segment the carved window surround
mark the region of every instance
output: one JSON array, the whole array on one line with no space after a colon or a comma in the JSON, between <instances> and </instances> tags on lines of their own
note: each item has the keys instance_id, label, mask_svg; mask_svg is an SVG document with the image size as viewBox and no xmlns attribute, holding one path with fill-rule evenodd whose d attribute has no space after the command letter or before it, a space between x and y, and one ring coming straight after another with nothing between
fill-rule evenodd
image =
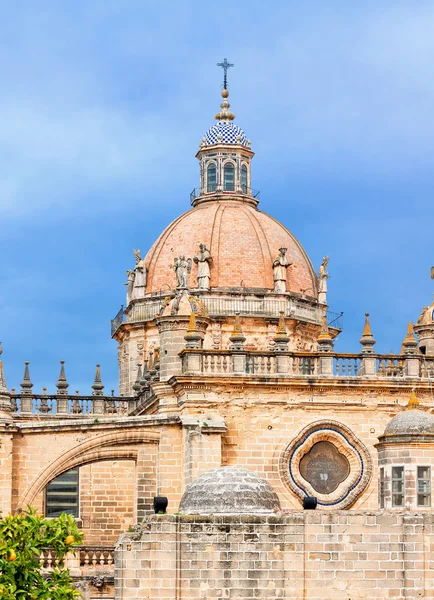
<instances>
[{"instance_id":1,"label":"carved window surround","mask_svg":"<svg viewBox=\"0 0 434 600\"><path fill-rule=\"evenodd\" d=\"M318 500L318 507L322 509L332 508L341 509L350 507L366 488L372 475L372 461L368 450L349 428L338 422L327 420L322 420L311 424L300 432L296 437L284 450L281 456L279 464L280 475L285 484L302 500L306 496L315 496ZM311 450L316 443L325 441L333 444L335 450L347 460L349 465L349 473L337 486L331 493L319 493L302 475L300 471L300 462Z\"/></svg>"}]
</instances>

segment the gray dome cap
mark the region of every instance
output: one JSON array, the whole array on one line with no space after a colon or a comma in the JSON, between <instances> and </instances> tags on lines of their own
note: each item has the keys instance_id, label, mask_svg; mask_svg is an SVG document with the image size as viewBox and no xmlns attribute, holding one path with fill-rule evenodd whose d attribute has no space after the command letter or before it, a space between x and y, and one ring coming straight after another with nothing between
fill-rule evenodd
<instances>
[{"instance_id":1,"label":"gray dome cap","mask_svg":"<svg viewBox=\"0 0 434 600\"><path fill-rule=\"evenodd\" d=\"M236 466L227 466L205 472L187 487L180 504L179 512L185 514L270 514L281 509L277 495L267 482L252 471Z\"/></svg>"},{"instance_id":2,"label":"gray dome cap","mask_svg":"<svg viewBox=\"0 0 434 600\"><path fill-rule=\"evenodd\" d=\"M405 410L393 418L391 420L387 425L384 432L384 436L413 435L434 435L434 418L432 415L417 409L413 409L409 410Z\"/></svg>"}]
</instances>

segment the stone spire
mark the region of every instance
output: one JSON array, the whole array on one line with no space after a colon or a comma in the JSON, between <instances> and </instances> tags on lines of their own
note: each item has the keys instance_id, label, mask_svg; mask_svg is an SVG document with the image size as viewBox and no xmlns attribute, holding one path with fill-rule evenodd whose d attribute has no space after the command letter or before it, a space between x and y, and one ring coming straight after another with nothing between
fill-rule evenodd
<instances>
[{"instance_id":1,"label":"stone spire","mask_svg":"<svg viewBox=\"0 0 434 600\"><path fill-rule=\"evenodd\" d=\"M2 361L0 359L0 414L2 414L2 418L8 420L10 419L10 413L12 408L10 398L11 400L11 395L8 390L4 373ZM2 347L0 342L0 356L2 353Z\"/></svg>"},{"instance_id":2,"label":"stone spire","mask_svg":"<svg viewBox=\"0 0 434 600\"><path fill-rule=\"evenodd\" d=\"M362 351L363 354L375 354L374 346L376 342L372 334L370 323L370 317L369 313L365 313L365 323L363 332L362 336L360 340L361 345L363 346Z\"/></svg>"},{"instance_id":3,"label":"stone spire","mask_svg":"<svg viewBox=\"0 0 434 600\"><path fill-rule=\"evenodd\" d=\"M25 367L23 379L21 383L21 394L31 395L32 391L33 383L31 382L29 370L29 361L25 361Z\"/></svg>"},{"instance_id":4,"label":"stone spire","mask_svg":"<svg viewBox=\"0 0 434 600\"><path fill-rule=\"evenodd\" d=\"M68 395L68 389L69 385L66 378L64 365L65 361L61 360L60 362L61 366L58 380L56 384L56 386L58 390L57 394L60 395Z\"/></svg>"},{"instance_id":5,"label":"stone spire","mask_svg":"<svg viewBox=\"0 0 434 600\"><path fill-rule=\"evenodd\" d=\"M231 350L244 350L244 343L246 339L243 333L241 326L240 317L240 313L236 313L235 317L234 326L231 336L229 338L232 344L231 346Z\"/></svg>"},{"instance_id":6,"label":"stone spire","mask_svg":"<svg viewBox=\"0 0 434 600\"><path fill-rule=\"evenodd\" d=\"M92 387L93 390L92 395L95 396L104 396L103 392L104 386L102 383L101 379L100 364L97 364L96 367L95 379L91 387Z\"/></svg>"},{"instance_id":7,"label":"stone spire","mask_svg":"<svg viewBox=\"0 0 434 600\"><path fill-rule=\"evenodd\" d=\"M410 321L408 324L407 332L406 336L403 341L402 344L404 350L404 354L415 354L418 344L415 338L413 327L412 323Z\"/></svg>"},{"instance_id":8,"label":"stone spire","mask_svg":"<svg viewBox=\"0 0 434 600\"><path fill-rule=\"evenodd\" d=\"M5 377L3 368L3 364L1 360L0 361L0 397L5 396L9 397L9 391L8 391ZM0 342L0 357L3 352L2 347Z\"/></svg>"},{"instance_id":9,"label":"stone spire","mask_svg":"<svg viewBox=\"0 0 434 600\"><path fill-rule=\"evenodd\" d=\"M139 395L141 390L141 382L140 384L142 377L142 366L139 362L138 366L137 375L135 382L132 387L136 395Z\"/></svg>"}]
</instances>

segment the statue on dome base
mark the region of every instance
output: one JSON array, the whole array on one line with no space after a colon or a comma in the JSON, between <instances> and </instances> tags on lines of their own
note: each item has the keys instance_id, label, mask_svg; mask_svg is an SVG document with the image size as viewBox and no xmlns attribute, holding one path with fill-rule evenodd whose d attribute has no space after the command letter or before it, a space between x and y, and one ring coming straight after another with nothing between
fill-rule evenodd
<instances>
[{"instance_id":1,"label":"statue on dome base","mask_svg":"<svg viewBox=\"0 0 434 600\"><path fill-rule=\"evenodd\" d=\"M194 262L198 265L197 276L197 284L199 289L210 290L210 263L212 262L212 258L210 253L205 244L201 243L199 246L199 251L198 255L193 258Z\"/></svg>"},{"instance_id":2,"label":"statue on dome base","mask_svg":"<svg viewBox=\"0 0 434 600\"><path fill-rule=\"evenodd\" d=\"M143 298L145 294L147 279L147 270L145 266L144 260L140 257L140 250L134 250L134 254L136 263L134 269L134 286L133 295L134 299Z\"/></svg>"},{"instance_id":3,"label":"statue on dome base","mask_svg":"<svg viewBox=\"0 0 434 600\"><path fill-rule=\"evenodd\" d=\"M189 285L188 278L191 271L192 265L192 259L190 258L186 259L185 255L180 255L182 256L174 258L174 263L173 267L176 273L178 282L177 289L186 289Z\"/></svg>"},{"instance_id":4,"label":"statue on dome base","mask_svg":"<svg viewBox=\"0 0 434 600\"><path fill-rule=\"evenodd\" d=\"M287 291L286 288L287 268L292 263L289 263L286 255L287 251L287 248L279 248L279 255L273 262L274 291L274 292L279 293L284 293Z\"/></svg>"},{"instance_id":5,"label":"statue on dome base","mask_svg":"<svg viewBox=\"0 0 434 600\"><path fill-rule=\"evenodd\" d=\"M134 270L127 270L126 272L128 279L127 283L125 285L127 286L126 301L126 306L128 306L132 300L133 298L133 293L135 277L135 273Z\"/></svg>"},{"instance_id":6,"label":"statue on dome base","mask_svg":"<svg viewBox=\"0 0 434 600\"><path fill-rule=\"evenodd\" d=\"M325 256L321 265L319 269L318 278L318 303L326 305L327 303L327 279L330 277L327 271L327 266L329 261L329 257Z\"/></svg>"}]
</instances>

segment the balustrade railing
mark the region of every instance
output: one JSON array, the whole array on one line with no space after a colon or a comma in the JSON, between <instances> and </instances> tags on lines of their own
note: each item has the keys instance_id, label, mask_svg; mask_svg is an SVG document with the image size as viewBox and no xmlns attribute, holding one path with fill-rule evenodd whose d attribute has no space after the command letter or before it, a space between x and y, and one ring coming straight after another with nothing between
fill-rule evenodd
<instances>
[{"instance_id":1,"label":"balustrade railing","mask_svg":"<svg viewBox=\"0 0 434 600\"><path fill-rule=\"evenodd\" d=\"M54 415L72 415L76 417L94 415L106 415L104 416L117 415L122 416L130 413L134 410L138 398L128 397L100 396L66 396L42 394L44 395L14 394L11 397L12 412L25 414Z\"/></svg>"},{"instance_id":2,"label":"balustrade railing","mask_svg":"<svg viewBox=\"0 0 434 600\"><path fill-rule=\"evenodd\" d=\"M321 376L325 375L338 378L368 377L401 379L407 376L413 378L434 379L434 359L411 355L372 355L354 354L289 352L277 353L272 351L266 352L245 350L234 353L229 350L185 350L181 353L182 359L182 371L187 374L191 372L212 376L232 375L259 376ZM240 354L243 358L244 362L240 362ZM190 362L189 356L195 357ZM201 360L196 360L199 354ZM278 358L283 356L284 360Z\"/></svg>"},{"instance_id":3,"label":"balustrade railing","mask_svg":"<svg viewBox=\"0 0 434 600\"><path fill-rule=\"evenodd\" d=\"M334 362L333 375L340 377L356 377L360 375L361 369L361 359L360 355L341 354L343 355L334 355Z\"/></svg>"},{"instance_id":4,"label":"balustrade railing","mask_svg":"<svg viewBox=\"0 0 434 600\"><path fill-rule=\"evenodd\" d=\"M58 566L64 566L68 568L76 567L85 568L100 568L110 569L114 562L114 547L98 546L84 546L77 546L65 556L61 563L53 548L46 548L41 552L39 560L41 568L49 570L53 569Z\"/></svg>"},{"instance_id":5,"label":"balustrade railing","mask_svg":"<svg viewBox=\"0 0 434 600\"><path fill-rule=\"evenodd\" d=\"M266 318L278 318L282 311L287 318L292 318L320 324L323 316L323 311L321 307L311 305L306 302L295 297L284 297L280 298L263 296L240 295L230 296L214 296L197 294L211 317L230 317L238 313L242 316L252 316ZM162 293L160 297L151 298L131 304L123 316L127 322L139 322L153 320L159 316L166 293ZM327 310L327 320L330 327L340 330L342 329L342 313L335 313ZM118 327L123 323L119 318L116 322ZM117 327L112 332L116 331Z\"/></svg>"}]
</instances>

